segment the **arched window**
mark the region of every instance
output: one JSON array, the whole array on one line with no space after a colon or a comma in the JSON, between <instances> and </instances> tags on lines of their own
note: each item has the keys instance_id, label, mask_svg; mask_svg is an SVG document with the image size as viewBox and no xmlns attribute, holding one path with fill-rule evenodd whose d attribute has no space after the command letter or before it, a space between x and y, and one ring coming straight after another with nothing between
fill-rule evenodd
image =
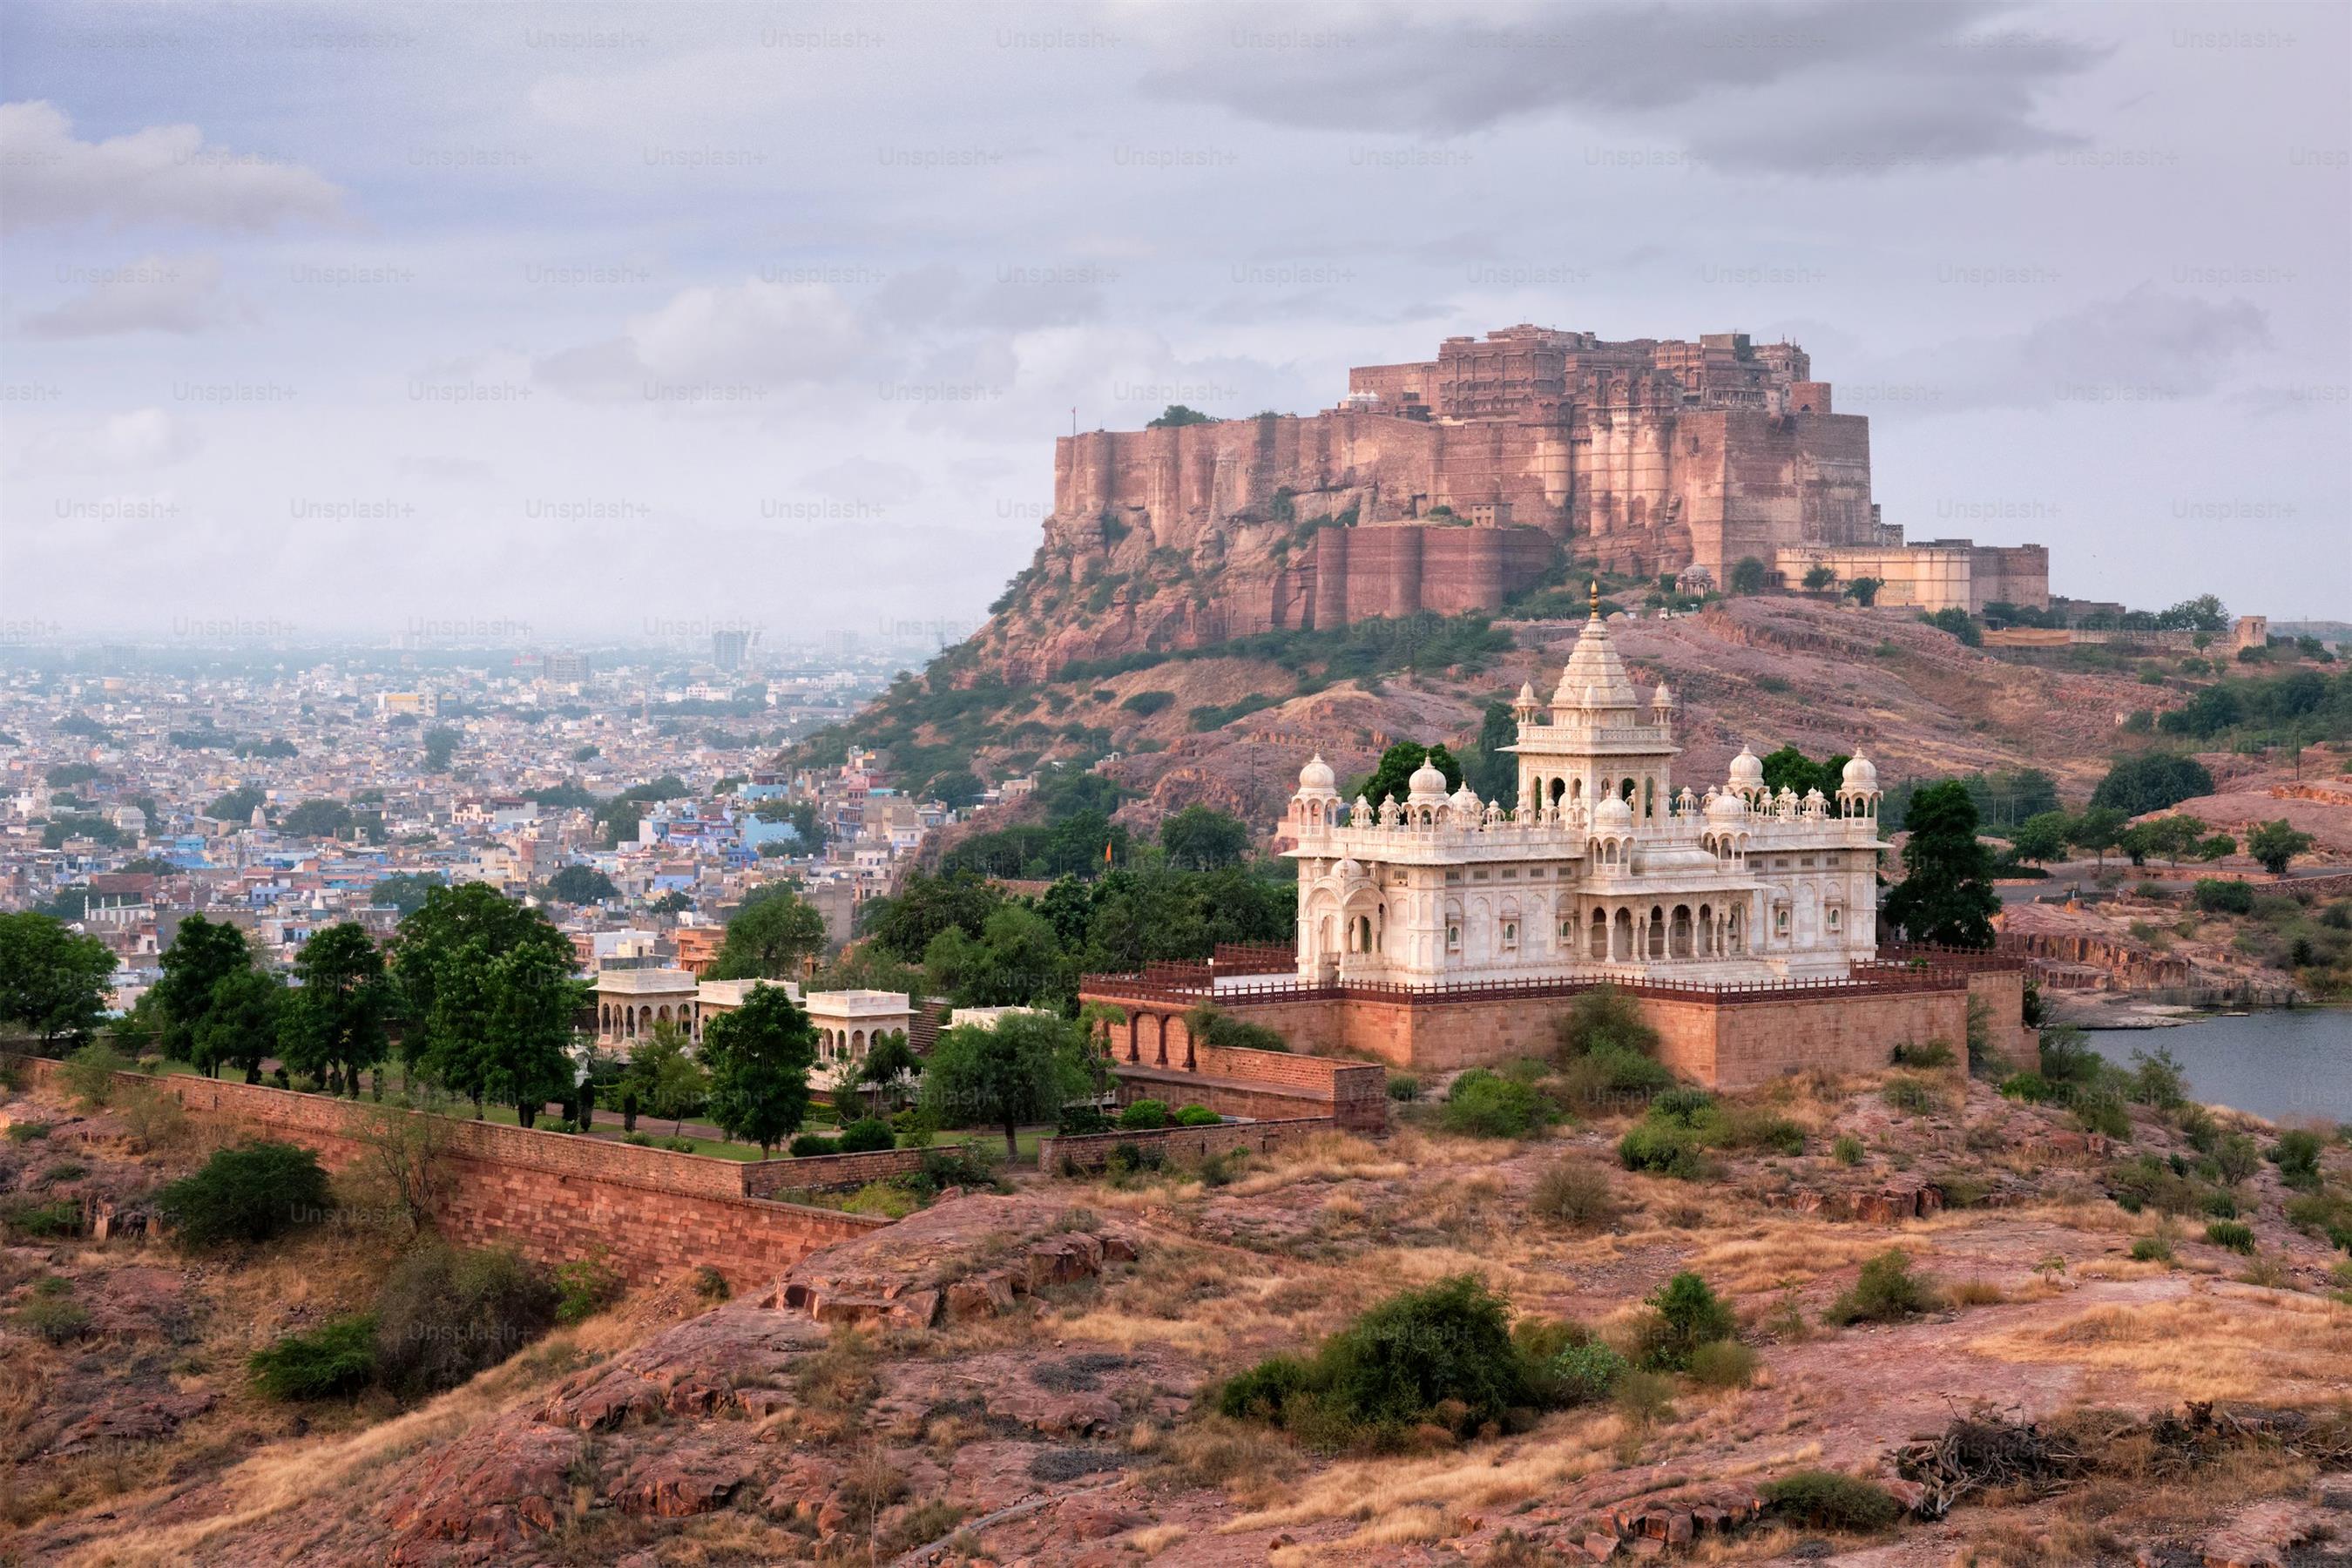
<instances>
[{"instance_id":1,"label":"arched window","mask_svg":"<svg viewBox=\"0 0 2352 1568\"><path fill-rule=\"evenodd\" d=\"M1635 956L1634 944L1634 925L1630 910L1621 907L1616 912L1612 925L1612 958L1622 960L1631 960Z\"/></svg>"},{"instance_id":2,"label":"arched window","mask_svg":"<svg viewBox=\"0 0 2352 1568\"><path fill-rule=\"evenodd\" d=\"M1715 916L1710 905L1701 904L1697 912L1699 952L1706 956L1717 956L1717 935Z\"/></svg>"},{"instance_id":3,"label":"arched window","mask_svg":"<svg viewBox=\"0 0 2352 1568\"><path fill-rule=\"evenodd\" d=\"M1688 906L1677 904L1673 910L1670 928L1670 952L1673 956L1685 958L1695 956L1694 933L1691 910Z\"/></svg>"},{"instance_id":4,"label":"arched window","mask_svg":"<svg viewBox=\"0 0 2352 1568\"><path fill-rule=\"evenodd\" d=\"M1501 925L1501 948L1507 952L1517 951L1519 925L1517 919L1505 919Z\"/></svg>"},{"instance_id":5,"label":"arched window","mask_svg":"<svg viewBox=\"0 0 2352 1568\"><path fill-rule=\"evenodd\" d=\"M1737 906L1730 910L1727 924L1728 951L1733 955L1739 955L1743 951L1743 913Z\"/></svg>"},{"instance_id":6,"label":"arched window","mask_svg":"<svg viewBox=\"0 0 2352 1568\"><path fill-rule=\"evenodd\" d=\"M1654 959L1665 956L1666 922L1663 907L1654 906L1647 923L1645 948L1647 956Z\"/></svg>"},{"instance_id":7,"label":"arched window","mask_svg":"<svg viewBox=\"0 0 2352 1568\"><path fill-rule=\"evenodd\" d=\"M1592 911L1587 954L1591 960L1603 961L1609 957L1608 917L1606 911L1597 909Z\"/></svg>"}]
</instances>

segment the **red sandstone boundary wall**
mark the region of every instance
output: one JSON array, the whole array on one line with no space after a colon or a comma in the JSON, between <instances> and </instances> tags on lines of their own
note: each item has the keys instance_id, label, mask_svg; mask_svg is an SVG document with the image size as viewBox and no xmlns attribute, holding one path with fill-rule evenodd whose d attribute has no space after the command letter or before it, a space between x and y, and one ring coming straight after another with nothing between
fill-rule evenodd
<instances>
[{"instance_id":1,"label":"red sandstone boundary wall","mask_svg":"<svg viewBox=\"0 0 2352 1568\"><path fill-rule=\"evenodd\" d=\"M741 1163L628 1145L572 1134L445 1118L451 1192L437 1220L453 1238L511 1246L538 1261L555 1265L606 1246L612 1267L633 1285L705 1265L715 1267L737 1286L755 1286L818 1247L867 1235L889 1220L746 1196L751 1170ZM371 1104L195 1076L121 1073L116 1080L172 1092L193 1116L242 1126L312 1149L331 1169L347 1166L362 1153L366 1125L381 1109ZM24 1058L37 1086L61 1091L61 1062Z\"/></svg>"},{"instance_id":2,"label":"red sandstone boundary wall","mask_svg":"<svg viewBox=\"0 0 2352 1568\"><path fill-rule=\"evenodd\" d=\"M1338 1131L1339 1123L1328 1116L1276 1121L1232 1123L1213 1127L1126 1130L1104 1133L1059 1136L1040 1140L1039 1168L1050 1175L1066 1168L1091 1172L1104 1168L1113 1149L1123 1143L1146 1151L1157 1151L1164 1158L1198 1160L1239 1150L1265 1152L1297 1144L1317 1134Z\"/></svg>"},{"instance_id":3,"label":"red sandstone boundary wall","mask_svg":"<svg viewBox=\"0 0 2352 1568\"><path fill-rule=\"evenodd\" d=\"M781 1191L808 1191L858 1186L920 1171L926 1150L913 1148L827 1155L803 1156L741 1164L741 1185L746 1195L766 1198Z\"/></svg>"},{"instance_id":4,"label":"red sandstone boundary wall","mask_svg":"<svg viewBox=\"0 0 2352 1568\"><path fill-rule=\"evenodd\" d=\"M2021 1024L2022 973L2014 958L1983 954L1962 973L1910 977L1883 988L1732 991L1717 996L1627 987L1664 1040L1662 1058L1677 1074L1711 1088L1738 1089L1812 1066L1846 1073L1885 1068L1895 1045L1944 1040L1964 1054L1970 996L1987 1004L1992 1048L2017 1066L2038 1060L2033 1031ZM1253 1023L1274 1028L1307 1056L1201 1050L1199 1072L1295 1084L1298 1068L1266 1068L1252 1058L1298 1064L1345 1055L1419 1071L1447 1071L1550 1054L1555 1026L1577 1000L1577 990L1416 997L1408 993L1286 995L1223 993L1217 1005ZM1188 1031L1170 995L1122 994L1116 977L1092 977L1084 996L1127 1005L1132 1024L1113 1027L1110 1043L1122 1061L1131 1027L1142 1067L1168 1075L1183 1068ZM1157 1060L1163 1031L1168 1062Z\"/></svg>"}]
</instances>

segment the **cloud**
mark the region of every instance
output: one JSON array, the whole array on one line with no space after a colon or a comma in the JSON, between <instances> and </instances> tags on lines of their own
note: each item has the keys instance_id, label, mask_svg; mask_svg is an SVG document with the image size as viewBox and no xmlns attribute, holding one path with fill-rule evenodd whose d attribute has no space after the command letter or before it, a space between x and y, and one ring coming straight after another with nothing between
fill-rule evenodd
<instances>
[{"instance_id":1,"label":"cloud","mask_svg":"<svg viewBox=\"0 0 2352 1568\"><path fill-rule=\"evenodd\" d=\"M2213 393L2242 357L2271 343L2267 313L2242 299L2221 303L2141 288L2116 300L2097 301L2044 320L2017 333L1946 343L1873 367L1838 382L1841 410L1893 418L1994 408L2038 408L2065 404L2126 405L2176 402Z\"/></svg>"},{"instance_id":2,"label":"cloud","mask_svg":"<svg viewBox=\"0 0 2352 1568\"><path fill-rule=\"evenodd\" d=\"M48 310L26 314L18 324L27 335L43 339L73 340L151 331L187 335L252 315L248 310L230 302L221 291L222 268L218 258L205 254L177 258L152 255L95 274L88 290Z\"/></svg>"},{"instance_id":3,"label":"cloud","mask_svg":"<svg viewBox=\"0 0 2352 1568\"><path fill-rule=\"evenodd\" d=\"M1998 8L1972 3L1886 5L1858 0L1787 0L1735 6L1611 4L1570 10L1531 5L1435 15L1415 5L1230 13L1229 26L1180 32L1168 45L1181 59L1144 77L1146 93L1171 100L1217 102L1246 119L1292 127L1391 135L1459 136L1548 116L1681 142L1695 161L1723 169L1811 174L1870 174L1918 163L1958 163L2074 143L2081 138L2032 121L2037 93L2101 59L2101 48L2054 36L1987 33L1978 26Z\"/></svg>"},{"instance_id":4,"label":"cloud","mask_svg":"<svg viewBox=\"0 0 2352 1568\"><path fill-rule=\"evenodd\" d=\"M37 432L27 439L22 451L22 466L29 471L68 473L117 473L153 469L183 461L203 445L192 430L161 408L147 408L113 416L97 424Z\"/></svg>"},{"instance_id":5,"label":"cloud","mask_svg":"<svg viewBox=\"0 0 2352 1568\"><path fill-rule=\"evenodd\" d=\"M331 223L342 216L341 190L320 175L300 165L208 145L194 125L155 126L93 143L75 140L67 116L46 100L0 104L0 230L97 221L121 227L144 224L173 224L230 231L268 231L296 218Z\"/></svg>"},{"instance_id":6,"label":"cloud","mask_svg":"<svg viewBox=\"0 0 2352 1568\"><path fill-rule=\"evenodd\" d=\"M802 484L816 493L835 499L869 500L887 505L903 504L921 492L924 483L920 473L906 465L861 458L851 458L803 476Z\"/></svg>"},{"instance_id":7,"label":"cloud","mask_svg":"<svg viewBox=\"0 0 2352 1568\"><path fill-rule=\"evenodd\" d=\"M654 311L630 319L623 335L548 355L533 367L539 378L580 398L608 399L648 395L645 387L740 384L753 387L834 382L857 362L866 350L866 335L851 306L828 285L772 283L753 279L739 284L687 289Z\"/></svg>"}]
</instances>

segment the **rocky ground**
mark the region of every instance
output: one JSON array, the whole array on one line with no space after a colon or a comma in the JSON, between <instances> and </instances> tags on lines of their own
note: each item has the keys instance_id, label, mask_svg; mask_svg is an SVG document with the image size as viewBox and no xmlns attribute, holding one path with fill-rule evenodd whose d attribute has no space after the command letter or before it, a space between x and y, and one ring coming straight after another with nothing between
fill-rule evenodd
<instances>
[{"instance_id":1,"label":"rocky ground","mask_svg":"<svg viewBox=\"0 0 2352 1568\"><path fill-rule=\"evenodd\" d=\"M2017 1563L2326 1562L2327 1531L2352 1528L2332 1453L2221 1443L2155 1484L2163 1441L2140 1470L1983 1493L1875 1536L1833 1536L1748 1519L1760 1483L1821 1467L1896 1481L1889 1454L1975 1408L2045 1423L2094 1408L2115 1429L2204 1400L2233 1411L2325 1410L2352 1381L2352 1309L2337 1300L2335 1250L2288 1225L2277 1169L2264 1163L2236 1189L2252 1253L2207 1244L2200 1224L2126 1213L2107 1196L2116 1162L2143 1152L2196 1158L2171 1120L2136 1110L2131 1141L2111 1145L2059 1113L1952 1083L1911 1111L1864 1079L1785 1081L1759 1098L1807 1131L1803 1154L1728 1154L1699 1183L1626 1174L1611 1157L1622 1119L1577 1125L1532 1142L1442 1137L1415 1107L1384 1140L1338 1137L1234 1171L1088 1181L1024 1177L1009 1194L957 1195L866 1241L809 1258L762 1292L713 1306L683 1279L555 1334L464 1387L412 1410L366 1400L292 1409L258 1401L239 1375L245 1350L344 1303L368 1272L363 1239L320 1233L272 1254L193 1263L145 1238L16 1240L0 1275L9 1492L0 1561L108 1563L691 1563L792 1561L1046 1563L1575 1563L1614 1540L1618 1557L1716 1562ZM1647 1292L1688 1268L1735 1303L1759 1365L1748 1387L1677 1387L1665 1411L1565 1410L1512 1435L1383 1457L1305 1452L1276 1432L1204 1413L1203 1388L1269 1352L1303 1349L1398 1288L1474 1270L1519 1310L1625 1333ZM0 1119L48 1122L47 1138L0 1143L11 1194L84 1183L130 1199L159 1172L118 1126L15 1096ZM1821 1310L1893 1244L1945 1292L1942 1310L1890 1326L1824 1328ZM1564 1161L1609 1173L1617 1212L1579 1227L1534 1217L1537 1182ZM66 1278L92 1323L63 1346L29 1332L23 1314L47 1278ZM2172 1261L2133 1260L2133 1244L2163 1229Z\"/></svg>"}]
</instances>

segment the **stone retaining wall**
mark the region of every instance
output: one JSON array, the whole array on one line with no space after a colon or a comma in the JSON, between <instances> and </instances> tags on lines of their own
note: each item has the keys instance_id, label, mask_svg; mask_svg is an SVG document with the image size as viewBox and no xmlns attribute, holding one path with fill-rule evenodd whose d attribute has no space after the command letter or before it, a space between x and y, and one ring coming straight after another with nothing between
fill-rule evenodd
<instances>
[{"instance_id":1,"label":"stone retaining wall","mask_svg":"<svg viewBox=\"0 0 2352 1568\"><path fill-rule=\"evenodd\" d=\"M1105 1168L1112 1150L1123 1143L1146 1151L1155 1151L1166 1160L1194 1161L1243 1149L1263 1153L1293 1145L1313 1136L1340 1130L1336 1119L1326 1116L1269 1121L1234 1122L1213 1126L1121 1131L1101 1133L1056 1136L1040 1140L1039 1168L1049 1174L1061 1173L1066 1164L1082 1172Z\"/></svg>"},{"instance_id":2,"label":"stone retaining wall","mask_svg":"<svg viewBox=\"0 0 2352 1568\"><path fill-rule=\"evenodd\" d=\"M634 1285L709 1264L740 1286L755 1286L816 1248L869 1234L889 1220L772 1201L747 1194L752 1168L739 1162L629 1145L581 1135L443 1118L450 1193L437 1221L447 1235L465 1243L509 1245L538 1261L555 1265L607 1247L612 1267ZM193 1118L310 1148L331 1170L349 1166L366 1151L368 1129L384 1108L365 1102L194 1076L121 1073L116 1080L174 1094ZM63 1063L23 1058L34 1085L61 1094Z\"/></svg>"},{"instance_id":3,"label":"stone retaining wall","mask_svg":"<svg viewBox=\"0 0 2352 1568\"><path fill-rule=\"evenodd\" d=\"M917 1147L849 1153L785 1158L742 1164L741 1190L749 1196L768 1197L779 1192L861 1187L870 1183L919 1172L927 1151Z\"/></svg>"}]
</instances>

